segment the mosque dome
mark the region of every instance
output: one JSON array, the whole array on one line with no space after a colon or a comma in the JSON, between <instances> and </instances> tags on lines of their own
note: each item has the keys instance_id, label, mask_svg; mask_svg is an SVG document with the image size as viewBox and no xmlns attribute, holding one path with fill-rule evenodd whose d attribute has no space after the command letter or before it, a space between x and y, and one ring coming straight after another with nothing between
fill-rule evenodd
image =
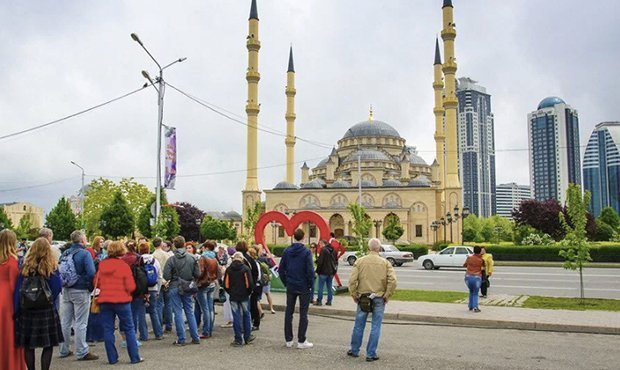
<instances>
[{"instance_id":1,"label":"mosque dome","mask_svg":"<svg viewBox=\"0 0 620 370\"><path fill-rule=\"evenodd\" d=\"M416 154L410 154L410 163L415 165L419 165L428 166L424 159Z\"/></svg>"},{"instance_id":2,"label":"mosque dome","mask_svg":"<svg viewBox=\"0 0 620 370\"><path fill-rule=\"evenodd\" d=\"M301 187L303 189L321 189L323 188L323 184L317 179L315 179L313 180L303 184Z\"/></svg>"},{"instance_id":3,"label":"mosque dome","mask_svg":"<svg viewBox=\"0 0 620 370\"><path fill-rule=\"evenodd\" d=\"M431 185L431 181L424 175L419 175L413 179L409 182L408 186L413 187L430 187Z\"/></svg>"},{"instance_id":4,"label":"mosque dome","mask_svg":"<svg viewBox=\"0 0 620 370\"><path fill-rule=\"evenodd\" d=\"M366 148L362 148L362 149L355 151L345 158L344 163L357 161L359 157L363 161L367 160L382 161L393 161L389 155L384 152L379 150Z\"/></svg>"},{"instance_id":5,"label":"mosque dome","mask_svg":"<svg viewBox=\"0 0 620 370\"><path fill-rule=\"evenodd\" d=\"M542 100L539 104L537 110L538 108L538 110L555 106L557 104L565 104L565 103L562 99L558 97L553 96L551 97L547 97Z\"/></svg>"},{"instance_id":6,"label":"mosque dome","mask_svg":"<svg viewBox=\"0 0 620 370\"><path fill-rule=\"evenodd\" d=\"M342 180L338 180L333 183L331 187L334 188L351 188L351 184L349 182Z\"/></svg>"},{"instance_id":7,"label":"mosque dome","mask_svg":"<svg viewBox=\"0 0 620 370\"><path fill-rule=\"evenodd\" d=\"M280 182L274 187L274 190L294 190L299 188L295 185L291 183L284 181Z\"/></svg>"},{"instance_id":8,"label":"mosque dome","mask_svg":"<svg viewBox=\"0 0 620 370\"><path fill-rule=\"evenodd\" d=\"M398 180L392 179L388 179L383 182L383 186L386 187L401 187L403 184Z\"/></svg>"},{"instance_id":9,"label":"mosque dome","mask_svg":"<svg viewBox=\"0 0 620 370\"><path fill-rule=\"evenodd\" d=\"M356 124L349 128L345 133L342 139L345 139L357 137L392 137L401 138L400 134L393 127L386 123L382 121L374 120L368 120Z\"/></svg>"}]
</instances>

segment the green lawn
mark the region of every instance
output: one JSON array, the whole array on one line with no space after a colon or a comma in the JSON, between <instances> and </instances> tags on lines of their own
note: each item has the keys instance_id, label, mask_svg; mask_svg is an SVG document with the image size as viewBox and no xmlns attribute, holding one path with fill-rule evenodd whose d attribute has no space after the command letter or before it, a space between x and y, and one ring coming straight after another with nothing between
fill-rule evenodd
<instances>
[{"instance_id":1,"label":"green lawn","mask_svg":"<svg viewBox=\"0 0 620 370\"><path fill-rule=\"evenodd\" d=\"M468 297L468 293L463 292L443 291L412 290L396 290L395 294L390 298L394 300L407 301L439 302L442 303L453 303L461 299Z\"/></svg>"},{"instance_id":2,"label":"green lawn","mask_svg":"<svg viewBox=\"0 0 620 370\"><path fill-rule=\"evenodd\" d=\"M562 267L564 263L560 262L531 261L511 261L495 260L494 263L495 266L504 266L527 267ZM610 262L609 263L603 262L599 262L595 263L588 263L585 268L620 268L620 263L616 263Z\"/></svg>"},{"instance_id":3,"label":"green lawn","mask_svg":"<svg viewBox=\"0 0 620 370\"><path fill-rule=\"evenodd\" d=\"M524 303L523 307L528 308L556 309L577 310L592 310L615 311L620 311L620 300L608 299L602 299L586 298L583 302L578 298L543 297L541 296L530 296Z\"/></svg>"}]
</instances>

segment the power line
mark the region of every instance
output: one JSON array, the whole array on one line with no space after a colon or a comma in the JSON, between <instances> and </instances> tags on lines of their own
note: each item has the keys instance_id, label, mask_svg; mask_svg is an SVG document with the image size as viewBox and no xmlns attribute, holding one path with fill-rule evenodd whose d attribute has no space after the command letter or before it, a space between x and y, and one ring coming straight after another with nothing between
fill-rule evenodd
<instances>
[{"instance_id":1,"label":"power line","mask_svg":"<svg viewBox=\"0 0 620 370\"><path fill-rule=\"evenodd\" d=\"M72 176L74 177L70 177L49 182L41 184L22 187L13 188L7 189L0 189L0 193L3 192L8 192L21 190L25 190L35 188L43 187L55 184L74 179L80 178L80 176Z\"/></svg>"},{"instance_id":2,"label":"power line","mask_svg":"<svg viewBox=\"0 0 620 370\"><path fill-rule=\"evenodd\" d=\"M60 123L69 119L80 115L104 106L112 103L127 97L145 89L150 84L145 84L144 86L138 89L132 91L123 95L112 99L100 104L91 107L69 115L63 117L50 122L35 126L24 130L1 136L0 135L0 140L21 135L50 126Z\"/></svg>"}]
</instances>

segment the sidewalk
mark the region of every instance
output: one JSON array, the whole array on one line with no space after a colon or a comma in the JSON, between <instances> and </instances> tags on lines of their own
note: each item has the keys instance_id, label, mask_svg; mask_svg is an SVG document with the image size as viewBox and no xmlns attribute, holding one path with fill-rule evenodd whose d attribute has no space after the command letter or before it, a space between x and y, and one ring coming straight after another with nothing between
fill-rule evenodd
<instances>
[{"instance_id":1,"label":"sidewalk","mask_svg":"<svg viewBox=\"0 0 620 370\"><path fill-rule=\"evenodd\" d=\"M603 334L611 334L620 335L620 312L555 310L492 306L483 306L480 313L469 312L465 304L396 301L392 300L386 305L384 320L400 320L461 326L506 329L512 329ZM344 317L354 317L356 305L347 293L334 296L333 306L310 306L310 314L343 316ZM284 311L286 294L272 292L274 308L279 311ZM261 303L266 304L264 297Z\"/></svg>"}]
</instances>

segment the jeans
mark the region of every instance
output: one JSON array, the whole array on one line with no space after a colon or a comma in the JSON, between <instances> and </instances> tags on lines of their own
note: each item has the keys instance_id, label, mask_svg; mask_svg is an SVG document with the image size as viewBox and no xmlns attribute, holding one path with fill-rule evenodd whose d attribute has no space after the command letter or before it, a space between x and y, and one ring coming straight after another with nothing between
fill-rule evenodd
<instances>
[{"instance_id":1,"label":"jeans","mask_svg":"<svg viewBox=\"0 0 620 370\"><path fill-rule=\"evenodd\" d=\"M165 330L170 331L172 330L172 306L170 302L169 295L169 291L161 287L158 302L158 311L161 323Z\"/></svg>"},{"instance_id":2,"label":"jeans","mask_svg":"<svg viewBox=\"0 0 620 370\"><path fill-rule=\"evenodd\" d=\"M88 290L68 288L63 288L61 306L61 325L63 334L65 341L59 347L61 356L66 356L70 351L70 345L71 331L72 325L74 330L75 354L78 359L80 359L88 354L89 347L86 341L86 336L90 306L90 294Z\"/></svg>"},{"instance_id":3,"label":"jeans","mask_svg":"<svg viewBox=\"0 0 620 370\"><path fill-rule=\"evenodd\" d=\"M142 296L137 298L133 298L131 305L131 309L134 326L137 332L139 330L140 335L139 338L142 341L148 341L148 330L146 320L146 309L143 298Z\"/></svg>"},{"instance_id":4,"label":"jeans","mask_svg":"<svg viewBox=\"0 0 620 370\"><path fill-rule=\"evenodd\" d=\"M119 327L120 331L125 333L126 337L127 349L131 362L136 364L140 360L132 314L130 303L121 303L117 304L105 303L100 304L100 314L104 332L105 349L108 361L111 364L118 362L118 353L115 344L115 317L119 318Z\"/></svg>"},{"instance_id":5,"label":"jeans","mask_svg":"<svg viewBox=\"0 0 620 370\"><path fill-rule=\"evenodd\" d=\"M373 307L370 333L366 349L366 357L371 358L376 357L378 353L376 353L381 332L381 328L385 307L385 303L383 297L377 297L373 299ZM351 339L351 352L355 355L359 355L360 348L362 343L365 328L368 315L368 312L363 312L358 303L355 321Z\"/></svg>"},{"instance_id":6,"label":"jeans","mask_svg":"<svg viewBox=\"0 0 620 370\"><path fill-rule=\"evenodd\" d=\"M89 313L86 338L87 342L92 342L103 341L103 329L100 318L99 314Z\"/></svg>"},{"instance_id":7,"label":"jeans","mask_svg":"<svg viewBox=\"0 0 620 370\"><path fill-rule=\"evenodd\" d=\"M333 275L318 275L318 285L317 302L322 303L324 283L326 285L327 293L327 303L331 303L332 301L333 296L332 285Z\"/></svg>"},{"instance_id":8,"label":"jeans","mask_svg":"<svg viewBox=\"0 0 620 370\"><path fill-rule=\"evenodd\" d=\"M306 341L306 335L308 324L308 310L312 293L310 291L302 293L298 292L287 291L284 329L285 335L285 340L288 342L293 341L293 332L292 327L293 315L295 308L297 298L299 297L300 306L299 313L298 342L302 343Z\"/></svg>"},{"instance_id":9,"label":"jeans","mask_svg":"<svg viewBox=\"0 0 620 370\"><path fill-rule=\"evenodd\" d=\"M199 341L200 339L198 333L197 326L192 305L192 297L181 295L179 292L178 287L170 287L168 292L174 315L174 319L177 337L179 343L185 343L186 336L185 335L185 328L183 315L183 311L187 320L191 337L193 341Z\"/></svg>"},{"instance_id":10,"label":"jeans","mask_svg":"<svg viewBox=\"0 0 620 370\"><path fill-rule=\"evenodd\" d=\"M149 306L146 310L150 316L151 324L155 338L159 338L163 336L163 331L159 314L158 307L159 299L159 295L157 291L149 291Z\"/></svg>"},{"instance_id":11,"label":"jeans","mask_svg":"<svg viewBox=\"0 0 620 370\"><path fill-rule=\"evenodd\" d=\"M198 305L201 312L203 327L202 334L211 337L214 323L214 296L215 286L209 287L200 289L196 297L196 301ZM198 318L196 321L199 322Z\"/></svg>"},{"instance_id":12,"label":"jeans","mask_svg":"<svg viewBox=\"0 0 620 370\"><path fill-rule=\"evenodd\" d=\"M249 305L251 300L247 299L244 301L230 301L233 319L234 341L241 344L249 339L251 335L251 317Z\"/></svg>"},{"instance_id":13,"label":"jeans","mask_svg":"<svg viewBox=\"0 0 620 370\"><path fill-rule=\"evenodd\" d=\"M481 284L481 276L473 275L465 275L465 283L469 290L469 299L468 306L470 310L478 307L478 295Z\"/></svg>"}]
</instances>

